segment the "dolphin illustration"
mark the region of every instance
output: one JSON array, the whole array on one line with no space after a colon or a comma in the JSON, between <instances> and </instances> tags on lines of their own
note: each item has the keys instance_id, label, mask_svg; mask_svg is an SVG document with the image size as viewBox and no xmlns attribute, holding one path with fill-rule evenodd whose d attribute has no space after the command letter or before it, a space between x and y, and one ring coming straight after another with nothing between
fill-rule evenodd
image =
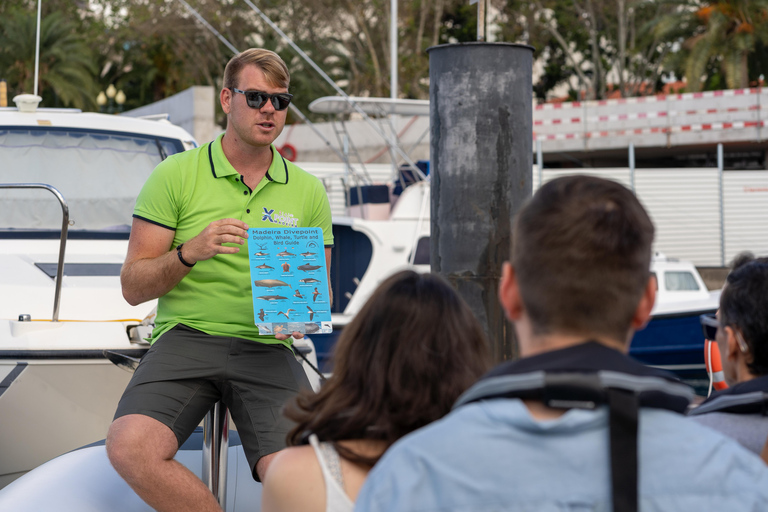
<instances>
[{"instance_id":1,"label":"dolphin illustration","mask_svg":"<svg viewBox=\"0 0 768 512\"><path fill-rule=\"evenodd\" d=\"M309 334L317 332L320 330L320 326L316 323L306 323L305 326L305 333L309 333Z\"/></svg>"},{"instance_id":2,"label":"dolphin illustration","mask_svg":"<svg viewBox=\"0 0 768 512\"><path fill-rule=\"evenodd\" d=\"M306 278L298 280L303 283L317 283L321 282L320 280L312 278Z\"/></svg>"},{"instance_id":3,"label":"dolphin illustration","mask_svg":"<svg viewBox=\"0 0 768 512\"><path fill-rule=\"evenodd\" d=\"M282 296L276 295L266 295L268 296L262 296L256 297L257 299L268 300L266 301L281 300L286 300L287 298Z\"/></svg>"},{"instance_id":4,"label":"dolphin illustration","mask_svg":"<svg viewBox=\"0 0 768 512\"><path fill-rule=\"evenodd\" d=\"M290 308L285 311L287 312L281 312L283 311L278 312L278 315L282 315L286 317L287 318L289 318L290 312L296 311L294 309L290 309Z\"/></svg>"},{"instance_id":5,"label":"dolphin illustration","mask_svg":"<svg viewBox=\"0 0 768 512\"><path fill-rule=\"evenodd\" d=\"M310 252L304 252L306 253L301 253L301 256L307 257L316 255L316 253Z\"/></svg>"},{"instance_id":6,"label":"dolphin illustration","mask_svg":"<svg viewBox=\"0 0 768 512\"><path fill-rule=\"evenodd\" d=\"M262 264L262 265L257 266L254 268L261 269L272 269L274 268L266 264Z\"/></svg>"},{"instance_id":7,"label":"dolphin illustration","mask_svg":"<svg viewBox=\"0 0 768 512\"><path fill-rule=\"evenodd\" d=\"M262 322L264 321L265 317L265 313L263 309L260 309L258 316Z\"/></svg>"},{"instance_id":8,"label":"dolphin illustration","mask_svg":"<svg viewBox=\"0 0 768 512\"><path fill-rule=\"evenodd\" d=\"M295 256L295 254L291 253L286 250L286 251L281 252L277 254L278 257L285 256Z\"/></svg>"},{"instance_id":9,"label":"dolphin illustration","mask_svg":"<svg viewBox=\"0 0 768 512\"><path fill-rule=\"evenodd\" d=\"M253 256L268 256L269 254L270 253L262 252L258 252L253 254L255 255Z\"/></svg>"},{"instance_id":10,"label":"dolphin illustration","mask_svg":"<svg viewBox=\"0 0 768 512\"><path fill-rule=\"evenodd\" d=\"M310 271L319 269L322 266L316 265L305 264L297 267L299 270L306 271Z\"/></svg>"},{"instance_id":11,"label":"dolphin illustration","mask_svg":"<svg viewBox=\"0 0 768 512\"><path fill-rule=\"evenodd\" d=\"M267 333L271 333L272 331L266 325L262 325L258 327L260 331L263 330Z\"/></svg>"},{"instance_id":12,"label":"dolphin illustration","mask_svg":"<svg viewBox=\"0 0 768 512\"><path fill-rule=\"evenodd\" d=\"M276 287L287 286L291 289L291 285L280 280L274 279L266 279L262 280L257 280L253 282L256 287L261 287L272 288Z\"/></svg>"}]
</instances>

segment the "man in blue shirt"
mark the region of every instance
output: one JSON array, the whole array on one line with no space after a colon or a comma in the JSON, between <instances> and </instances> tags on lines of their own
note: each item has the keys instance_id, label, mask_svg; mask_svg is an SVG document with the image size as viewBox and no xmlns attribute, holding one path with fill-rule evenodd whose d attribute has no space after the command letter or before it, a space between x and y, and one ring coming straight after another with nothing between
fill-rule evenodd
<instances>
[{"instance_id":1,"label":"man in blue shirt","mask_svg":"<svg viewBox=\"0 0 768 512\"><path fill-rule=\"evenodd\" d=\"M689 389L664 372L643 366L625 356L632 334L647 323L655 298L655 283L649 272L654 226L635 196L620 184L598 178L574 176L554 180L543 186L515 218L512 261L504 264L499 296L508 317L515 325L522 359L502 364L467 391L449 416L402 439L390 449L372 471L357 500L356 510L408 512L597 510L601 511L768 510L768 466L731 440L681 416L691 396Z\"/></svg>"}]
</instances>

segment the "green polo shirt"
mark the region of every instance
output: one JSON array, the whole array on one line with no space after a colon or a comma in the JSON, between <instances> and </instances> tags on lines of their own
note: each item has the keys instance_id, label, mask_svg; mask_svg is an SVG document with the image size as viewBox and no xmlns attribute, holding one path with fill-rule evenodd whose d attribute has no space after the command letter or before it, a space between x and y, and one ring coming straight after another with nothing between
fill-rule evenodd
<instances>
[{"instance_id":1,"label":"green polo shirt","mask_svg":"<svg viewBox=\"0 0 768 512\"><path fill-rule=\"evenodd\" d=\"M252 192L242 181L241 177L224 156L220 135L215 141L195 149L172 155L155 168L139 194L134 211L135 217L175 231L173 247L194 237L213 221L228 218L240 219L251 227L322 227L325 247L333 247L331 210L325 189L320 180L280 156L272 145L273 161L266 175ZM153 342L179 322L212 335L237 337L271 344L282 343L289 346L291 341L281 342L272 336L260 336L254 322L247 241L240 249L237 254L219 254L208 260L198 261L177 286L159 299L156 326L152 336Z\"/></svg>"}]
</instances>

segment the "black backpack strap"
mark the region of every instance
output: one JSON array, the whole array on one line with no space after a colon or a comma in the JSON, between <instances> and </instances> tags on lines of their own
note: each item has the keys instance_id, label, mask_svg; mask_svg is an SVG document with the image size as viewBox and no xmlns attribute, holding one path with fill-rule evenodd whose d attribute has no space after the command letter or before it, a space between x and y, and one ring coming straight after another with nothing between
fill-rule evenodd
<instances>
[{"instance_id":1,"label":"black backpack strap","mask_svg":"<svg viewBox=\"0 0 768 512\"><path fill-rule=\"evenodd\" d=\"M613 512L638 512L638 426L639 404L638 395L631 391L611 388L607 390L609 411L609 429Z\"/></svg>"}]
</instances>

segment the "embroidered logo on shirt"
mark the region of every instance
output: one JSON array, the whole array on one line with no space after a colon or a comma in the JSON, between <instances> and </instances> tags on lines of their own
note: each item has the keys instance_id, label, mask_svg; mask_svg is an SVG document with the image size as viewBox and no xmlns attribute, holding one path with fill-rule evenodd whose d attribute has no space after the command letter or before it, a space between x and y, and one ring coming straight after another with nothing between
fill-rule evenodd
<instances>
[{"instance_id":1,"label":"embroidered logo on shirt","mask_svg":"<svg viewBox=\"0 0 768 512\"><path fill-rule=\"evenodd\" d=\"M262 221L267 221L274 224L277 224L289 227L298 227L299 219L293 216L293 214L280 211L275 214L275 209L268 209L263 207Z\"/></svg>"}]
</instances>

